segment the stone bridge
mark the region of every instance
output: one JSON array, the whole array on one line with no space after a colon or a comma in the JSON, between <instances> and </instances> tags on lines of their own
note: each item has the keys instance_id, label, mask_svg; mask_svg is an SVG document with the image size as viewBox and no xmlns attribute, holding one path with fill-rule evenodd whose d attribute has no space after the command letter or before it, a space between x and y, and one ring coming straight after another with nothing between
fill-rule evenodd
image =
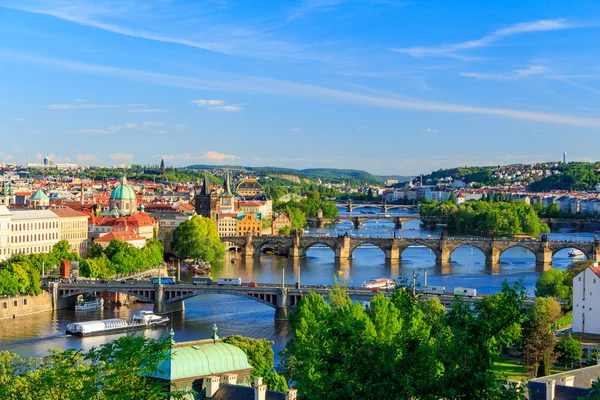
<instances>
[{"instance_id":1,"label":"stone bridge","mask_svg":"<svg viewBox=\"0 0 600 400\"><path fill-rule=\"evenodd\" d=\"M284 237L274 236L259 236L223 237L222 241L226 243L228 250L234 249L240 251L243 257L259 257L267 249L273 249L277 247L283 247L287 248L288 257L299 258L306 257L306 251L316 245L322 245L331 248L334 252L336 259L350 259L355 249L362 245L368 244L376 246L382 250L387 261L401 261L403 251L412 246L424 246L430 249L434 254L438 263L446 263L450 261L452 252L460 247L471 246L480 250L485 255L486 263L492 265L497 264L502 253L510 248L519 247L527 249L535 255L537 265L544 266L551 265L553 255L560 250L574 248L582 251L589 260L600 261L600 241L554 241L531 239L497 239L475 238L468 239L460 238L455 239L441 238L356 238L346 235L335 237L301 236L297 235Z\"/></svg>"},{"instance_id":2,"label":"stone bridge","mask_svg":"<svg viewBox=\"0 0 600 400\"><path fill-rule=\"evenodd\" d=\"M418 212L420 209L420 205L410 205L388 204L385 200L381 203L355 203L350 200L346 203L336 203L335 206L345 208L347 212L353 212L353 209L362 207L377 208L383 212L387 212L394 209L398 210L402 209L404 210Z\"/></svg>"},{"instance_id":3,"label":"stone bridge","mask_svg":"<svg viewBox=\"0 0 600 400\"><path fill-rule=\"evenodd\" d=\"M371 215L365 214L367 215L355 216L322 217L312 217L306 218L306 222L312 222L319 228L325 227L328 223L337 223L343 221L351 221L355 228L359 228L361 224L367 221L374 221L385 220L393 222L396 230L402 229L402 223L411 220L417 220L421 217L417 215L403 216L399 216L375 214Z\"/></svg>"}]
</instances>

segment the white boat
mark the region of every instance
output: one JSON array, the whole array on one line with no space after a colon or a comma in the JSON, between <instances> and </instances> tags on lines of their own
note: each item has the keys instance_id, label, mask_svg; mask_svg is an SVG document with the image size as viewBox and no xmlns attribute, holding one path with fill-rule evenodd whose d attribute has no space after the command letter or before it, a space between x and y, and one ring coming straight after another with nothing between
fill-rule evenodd
<instances>
[{"instance_id":1,"label":"white boat","mask_svg":"<svg viewBox=\"0 0 600 400\"><path fill-rule=\"evenodd\" d=\"M585 256L585 254L581 251L577 249L574 248L570 250L568 254L569 257L577 258Z\"/></svg>"},{"instance_id":2,"label":"white boat","mask_svg":"<svg viewBox=\"0 0 600 400\"><path fill-rule=\"evenodd\" d=\"M77 301L75 305L75 311L85 311L97 309L101 309L104 304L104 300L98 297L90 298L86 299L81 296Z\"/></svg>"},{"instance_id":3,"label":"white boat","mask_svg":"<svg viewBox=\"0 0 600 400\"><path fill-rule=\"evenodd\" d=\"M119 318L71 323L66 326L66 334L80 337L97 335L110 334L152 328L164 324L169 321L169 318L156 315L150 311L143 311L138 315L133 316L130 322Z\"/></svg>"},{"instance_id":4,"label":"white boat","mask_svg":"<svg viewBox=\"0 0 600 400\"><path fill-rule=\"evenodd\" d=\"M378 278L380 279L375 279L371 280L368 282L364 282L362 285L363 288L395 288L395 283L393 280L386 278Z\"/></svg>"}]
</instances>

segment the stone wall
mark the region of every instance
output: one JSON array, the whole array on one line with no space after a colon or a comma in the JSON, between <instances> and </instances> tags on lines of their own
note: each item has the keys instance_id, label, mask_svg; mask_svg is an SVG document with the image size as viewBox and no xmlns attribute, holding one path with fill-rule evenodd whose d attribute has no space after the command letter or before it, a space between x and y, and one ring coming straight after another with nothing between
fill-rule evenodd
<instances>
[{"instance_id":1,"label":"stone wall","mask_svg":"<svg viewBox=\"0 0 600 400\"><path fill-rule=\"evenodd\" d=\"M52 311L52 297L48 292L44 292L38 296L31 296L27 295L0 297L0 319L9 318L14 318L22 316L41 312Z\"/></svg>"}]
</instances>

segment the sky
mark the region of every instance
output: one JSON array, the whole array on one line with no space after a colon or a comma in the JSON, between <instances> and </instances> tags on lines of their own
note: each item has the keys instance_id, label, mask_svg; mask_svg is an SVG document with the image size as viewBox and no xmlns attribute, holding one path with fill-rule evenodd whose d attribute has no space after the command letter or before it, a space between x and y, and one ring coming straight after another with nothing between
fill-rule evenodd
<instances>
[{"instance_id":1,"label":"sky","mask_svg":"<svg viewBox=\"0 0 600 400\"><path fill-rule=\"evenodd\" d=\"M596 145L600 131L600 11L597 1L552 2L531 0L474 1L320 0L283 1L184 0L0 0L0 162L38 162L45 156L82 165L158 164L163 157L167 165L216 164L302 168L327 167L361 169L377 174L411 175L449 167L561 160L564 151L570 160L597 161Z\"/></svg>"}]
</instances>

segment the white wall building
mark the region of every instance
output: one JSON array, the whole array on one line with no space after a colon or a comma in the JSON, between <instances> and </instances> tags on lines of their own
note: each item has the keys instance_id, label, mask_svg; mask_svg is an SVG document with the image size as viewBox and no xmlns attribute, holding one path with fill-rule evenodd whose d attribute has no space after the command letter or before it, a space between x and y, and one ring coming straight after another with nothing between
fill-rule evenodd
<instances>
[{"instance_id":1,"label":"white wall building","mask_svg":"<svg viewBox=\"0 0 600 400\"><path fill-rule=\"evenodd\" d=\"M600 334L600 269L596 262L594 266L590 266L573 278L573 332Z\"/></svg>"}]
</instances>

